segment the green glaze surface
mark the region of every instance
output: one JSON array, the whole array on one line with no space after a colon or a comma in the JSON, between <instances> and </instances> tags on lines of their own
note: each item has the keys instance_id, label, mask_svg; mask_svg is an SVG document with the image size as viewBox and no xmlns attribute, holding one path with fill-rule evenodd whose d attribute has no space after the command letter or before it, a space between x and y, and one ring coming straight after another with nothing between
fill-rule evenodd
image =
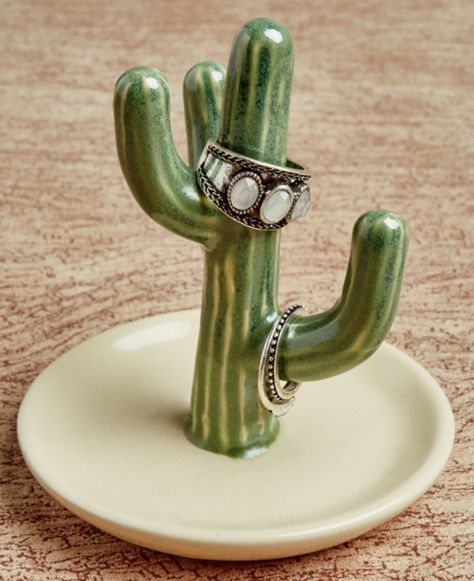
<instances>
[{"instance_id":1,"label":"green glaze surface","mask_svg":"<svg viewBox=\"0 0 474 581\"><path fill-rule=\"evenodd\" d=\"M293 65L293 51L291 37L284 27L274 21L261 18L247 23L235 38L227 70L212 62L199 63L186 74L183 90L188 140L189 167L179 158L172 140L169 121L169 93L165 77L155 69L141 66L130 70L117 80L114 102L117 144L120 162L129 186L140 205L154 220L176 233L203 245L205 252L205 269L200 330L192 393L191 412L185 428L190 441L205 449L237 457L250 457L266 449L278 435L279 423L260 403L257 390L258 365L263 343L280 310L277 304L280 231L257 231L236 223L219 211L197 187L194 169L207 139L216 139L227 148L259 160L280 165L285 165L287 127ZM390 327L397 308L408 238L407 227L402 219L388 212L377 210L361 216L354 227L351 255L341 298L331 310L321 314L294 318L286 329L280 352L279 373L282 379L304 381L319 379L343 372L362 362L377 349Z\"/></svg>"}]
</instances>

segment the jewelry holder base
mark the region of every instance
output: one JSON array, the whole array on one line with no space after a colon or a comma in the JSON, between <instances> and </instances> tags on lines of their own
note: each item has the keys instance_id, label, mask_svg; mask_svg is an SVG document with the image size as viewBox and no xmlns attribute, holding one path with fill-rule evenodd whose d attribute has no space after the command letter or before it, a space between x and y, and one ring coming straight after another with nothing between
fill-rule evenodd
<instances>
[{"instance_id":1,"label":"jewelry holder base","mask_svg":"<svg viewBox=\"0 0 474 581\"><path fill-rule=\"evenodd\" d=\"M59 502L81 518L118 537L146 547L188 557L237 560L277 558L315 551L352 539L400 513L428 489L445 465L453 444L454 424L451 408L441 388L421 366L394 347L384 343L372 358L352 371L327 380L304 384L290 413L281 420L281 433L269 451L253 459L239 460L203 451L190 444L183 434L183 422L188 412L200 312L186 311L161 315L116 327L82 343L55 361L33 382L22 403L18 418L18 437L25 460L36 479Z\"/></svg>"}]
</instances>

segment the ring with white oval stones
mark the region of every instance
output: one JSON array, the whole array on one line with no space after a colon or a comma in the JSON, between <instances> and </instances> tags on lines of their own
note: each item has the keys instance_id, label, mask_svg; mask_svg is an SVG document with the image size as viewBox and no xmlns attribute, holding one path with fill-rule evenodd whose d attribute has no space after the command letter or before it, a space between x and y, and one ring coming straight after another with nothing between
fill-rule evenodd
<instances>
[{"instance_id":1,"label":"ring with white oval stones","mask_svg":"<svg viewBox=\"0 0 474 581\"><path fill-rule=\"evenodd\" d=\"M263 230L272 230L281 228L291 221L302 218L308 211L310 204L310 191L307 182L310 178L310 171L288 159L286 168L262 162L239 154L225 148L210 140L202 152L197 169L197 180L202 190L212 202L229 217L251 228Z\"/></svg>"}]
</instances>

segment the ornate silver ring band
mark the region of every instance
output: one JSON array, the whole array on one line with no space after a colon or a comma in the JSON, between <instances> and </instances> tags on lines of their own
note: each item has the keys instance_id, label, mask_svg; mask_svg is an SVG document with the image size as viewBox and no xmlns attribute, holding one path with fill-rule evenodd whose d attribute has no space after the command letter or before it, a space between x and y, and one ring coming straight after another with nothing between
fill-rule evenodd
<instances>
[{"instance_id":1,"label":"ornate silver ring band","mask_svg":"<svg viewBox=\"0 0 474 581\"><path fill-rule=\"evenodd\" d=\"M311 178L309 171L289 160L286 168L258 161L231 151L209 140L198 162L197 175L198 183L202 190L221 211L234 220L254 229L265 230L272 230L281 228L293 220L301 218L307 213L310 205L310 190L306 182Z\"/></svg>"},{"instance_id":2,"label":"ornate silver ring band","mask_svg":"<svg viewBox=\"0 0 474 581\"><path fill-rule=\"evenodd\" d=\"M280 416L286 413L293 404L295 394L301 385L299 382L290 381L282 386L279 381L278 376L278 351L284 327L289 321L292 315L299 309L306 309L303 305L295 304L287 308L285 312L280 316L277 319L265 342L260 360L258 376L258 391L261 403L267 410L275 416Z\"/></svg>"}]
</instances>

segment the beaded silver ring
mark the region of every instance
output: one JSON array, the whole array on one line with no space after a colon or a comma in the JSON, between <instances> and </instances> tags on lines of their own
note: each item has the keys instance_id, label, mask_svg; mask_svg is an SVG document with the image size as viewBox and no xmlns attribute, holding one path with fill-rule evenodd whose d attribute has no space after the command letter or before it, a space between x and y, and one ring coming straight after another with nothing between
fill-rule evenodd
<instances>
[{"instance_id":1,"label":"beaded silver ring","mask_svg":"<svg viewBox=\"0 0 474 581\"><path fill-rule=\"evenodd\" d=\"M286 413L293 404L295 394L301 386L301 382L289 381L284 385L281 385L278 378L278 351L284 328L289 321L292 315L299 309L306 309L306 307L300 304L294 304L287 308L283 314L278 317L272 328L266 340L263 348L259 366L258 379L258 391L261 403L273 416L280 416Z\"/></svg>"}]
</instances>

